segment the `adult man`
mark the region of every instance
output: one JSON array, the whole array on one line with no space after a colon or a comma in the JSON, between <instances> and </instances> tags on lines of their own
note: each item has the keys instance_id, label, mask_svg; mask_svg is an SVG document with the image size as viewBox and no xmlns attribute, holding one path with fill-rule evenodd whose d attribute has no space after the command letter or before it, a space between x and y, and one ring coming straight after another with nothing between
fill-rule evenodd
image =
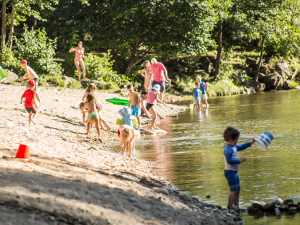
<instances>
[{"instance_id":1,"label":"adult man","mask_svg":"<svg viewBox=\"0 0 300 225\"><path fill-rule=\"evenodd\" d=\"M152 58L151 61L151 71L153 75L153 78L152 87L156 84L158 84L160 87L159 99L162 101L163 101L163 92L165 92L165 84L166 80L169 80L166 69L162 63L157 62L156 58Z\"/></svg>"}]
</instances>

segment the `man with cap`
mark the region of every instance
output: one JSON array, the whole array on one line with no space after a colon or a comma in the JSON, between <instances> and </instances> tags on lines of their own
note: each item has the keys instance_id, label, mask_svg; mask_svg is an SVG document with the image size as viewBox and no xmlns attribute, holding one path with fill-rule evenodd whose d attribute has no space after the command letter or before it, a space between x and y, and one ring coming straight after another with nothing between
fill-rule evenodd
<instances>
[{"instance_id":1,"label":"man with cap","mask_svg":"<svg viewBox=\"0 0 300 225\"><path fill-rule=\"evenodd\" d=\"M167 71L165 67L162 63L157 62L156 58L152 58L151 61L151 71L153 75L153 79L152 86L156 85L157 83L160 87L160 90L159 97L162 102L163 100L163 92L165 92L165 89L166 81L169 80L167 73Z\"/></svg>"}]
</instances>

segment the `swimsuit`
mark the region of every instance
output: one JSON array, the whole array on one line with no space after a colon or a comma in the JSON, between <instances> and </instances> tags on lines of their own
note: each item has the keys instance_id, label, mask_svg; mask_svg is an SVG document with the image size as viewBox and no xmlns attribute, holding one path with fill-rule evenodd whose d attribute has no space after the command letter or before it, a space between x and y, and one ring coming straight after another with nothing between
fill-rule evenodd
<instances>
[{"instance_id":1,"label":"swimsuit","mask_svg":"<svg viewBox=\"0 0 300 225\"><path fill-rule=\"evenodd\" d=\"M82 54L83 56L83 52L82 52L78 50L76 50L76 53L81 56ZM81 62L82 60L82 59L81 57L78 61L78 59L74 59L75 62Z\"/></svg>"},{"instance_id":2,"label":"swimsuit","mask_svg":"<svg viewBox=\"0 0 300 225\"><path fill-rule=\"evenodd\" d=\"M91 120L97 120L98 118L98 116L96 112L91 112L93 113L89 113L89 115L88 115Z\"/></svg>"},{"instance_id":3,"label":"swimsuit","mask_svg":"<svg viewBox=\"0 0 300 225\"><path fill-rule=\"evenodd\" d=\"M146 109L148 110L157 102L156 100L156 96L158 95L157 93L149 92L147 96L147 102Z\"/></svg>"},{"instance_id":4,"label":"swimsuit","mask_svg":"<svg viewBox=\"0 0 300 225\"><path fill-rule=\"evenodd\" d=\"M153 105L154 104L148 103L147 103L146 108L148 110L148 112Z\"/></svg>"}]
</instances>

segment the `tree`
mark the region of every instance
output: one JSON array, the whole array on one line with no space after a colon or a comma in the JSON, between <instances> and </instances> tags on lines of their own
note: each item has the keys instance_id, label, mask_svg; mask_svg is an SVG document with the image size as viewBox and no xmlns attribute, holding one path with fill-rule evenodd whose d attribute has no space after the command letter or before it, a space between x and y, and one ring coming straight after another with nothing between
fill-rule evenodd
<instances>
[{"instance_id":1,"label":"tree","mask_svg":"<svg viewBox=\"0 0 300 225\"><path fill-rule=\"evenodd\" d=\"M83 41L91 43L97 43L99 47L106 49L110 49L115 61L115 68L129 76L133 67L142 61L151 51L164 51L170 53L174 53L187 52L191 54L205 51L207 46L211 45L212 42L210 33L216 20L214 11L211 0L153 0L147 1L125 0L89 0L87 4L83 4L79 1L61 0L53 13L49 12L50 18L56 18L56 21L50 19L54 24L47 23L46 26L52 30L60 37L73 29L79 30L82 35ZM120 61L125 61L125 67L119 66Z\"/></svg>"},{"instance_id":2,"label":"tree","mask_svg":"<svg viewBox=\"0 0 300 225\"><path fill-rule=\"evenodd\" d=\"M249 40L259 38L261 45L259 62L256 70L255 81L257 81L260 69L263 56L264 48L266 41L273 43L277 43L281 36L292 34L298 30L299 30L298 26L294 24L295 13L299 16L298 12L299 6L298 0L287 0L283 1L273 0L263 0L240 1L234 0L237 11L235 15L236 20L240 23L240 28L243 33L247 36Z\"/></svg>"},{"instance_id":3,"label":"tree","mask_svg":"<svg viewBox=\"0 0 300 225\"><path fill-rule=\"evenodd\" d=\"M6 9L8 4L11 8L10 18L9 25L9 30L8 41L7 41L9 49L13 48L12 47L13 38L14 32L14 27L22 22L26 21L28 17L32 16L37 19L42 20L41 16L40 18L40 13L38 9L42 9L46 8L52 10L53 8L53 4L57 4L59 0L3 0L2 5L2 25L1 30L2 28L1 35L1 51L6 42L6 20L7 16L6 15Z\"/></svg>"}]
</instances>

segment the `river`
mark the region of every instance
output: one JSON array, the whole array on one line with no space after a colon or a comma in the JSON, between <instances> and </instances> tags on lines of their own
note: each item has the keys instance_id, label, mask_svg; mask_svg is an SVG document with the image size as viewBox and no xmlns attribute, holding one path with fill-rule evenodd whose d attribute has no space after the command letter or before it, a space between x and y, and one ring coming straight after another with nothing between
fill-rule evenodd
<instances>
[{"instance_id":1,"label":"river","mask_svg":"<svg viewBox=\"0 0 300 225\"><path fill-rule=\"evenodd\" d=\"M240 131L241 135L239 140L240 144L251 140L251 138L259 136L264 130L268 131L274 136L274 140L266 151L260 149L255 145L239 153L239 157L244 155L248 160L240 165L239 174L241 182L240 207L245 208L255 200L271 201L278 197L284 199L290 198L300 202L300 131L299 127L300 115L300 90L291 91L269 92L264 93L213 98L208 99L211 108L195 112L188 110L178 116L161 121L158 126L168 132L166 135L142 137L136 141L136 150L134 157L155 162L154 170L157 174L166 178L181 191L197 196L204 202L220 205L226 208L229 189L224 174L224 164L223 149L224 145L223 132L229 125ZM300 214L290 215L274 215L254 217L244 213L244 224L284 224L288 225L300 224ZM192 101L186 101L179 103L188 106Z\"/></svg>"}]
</instances>

